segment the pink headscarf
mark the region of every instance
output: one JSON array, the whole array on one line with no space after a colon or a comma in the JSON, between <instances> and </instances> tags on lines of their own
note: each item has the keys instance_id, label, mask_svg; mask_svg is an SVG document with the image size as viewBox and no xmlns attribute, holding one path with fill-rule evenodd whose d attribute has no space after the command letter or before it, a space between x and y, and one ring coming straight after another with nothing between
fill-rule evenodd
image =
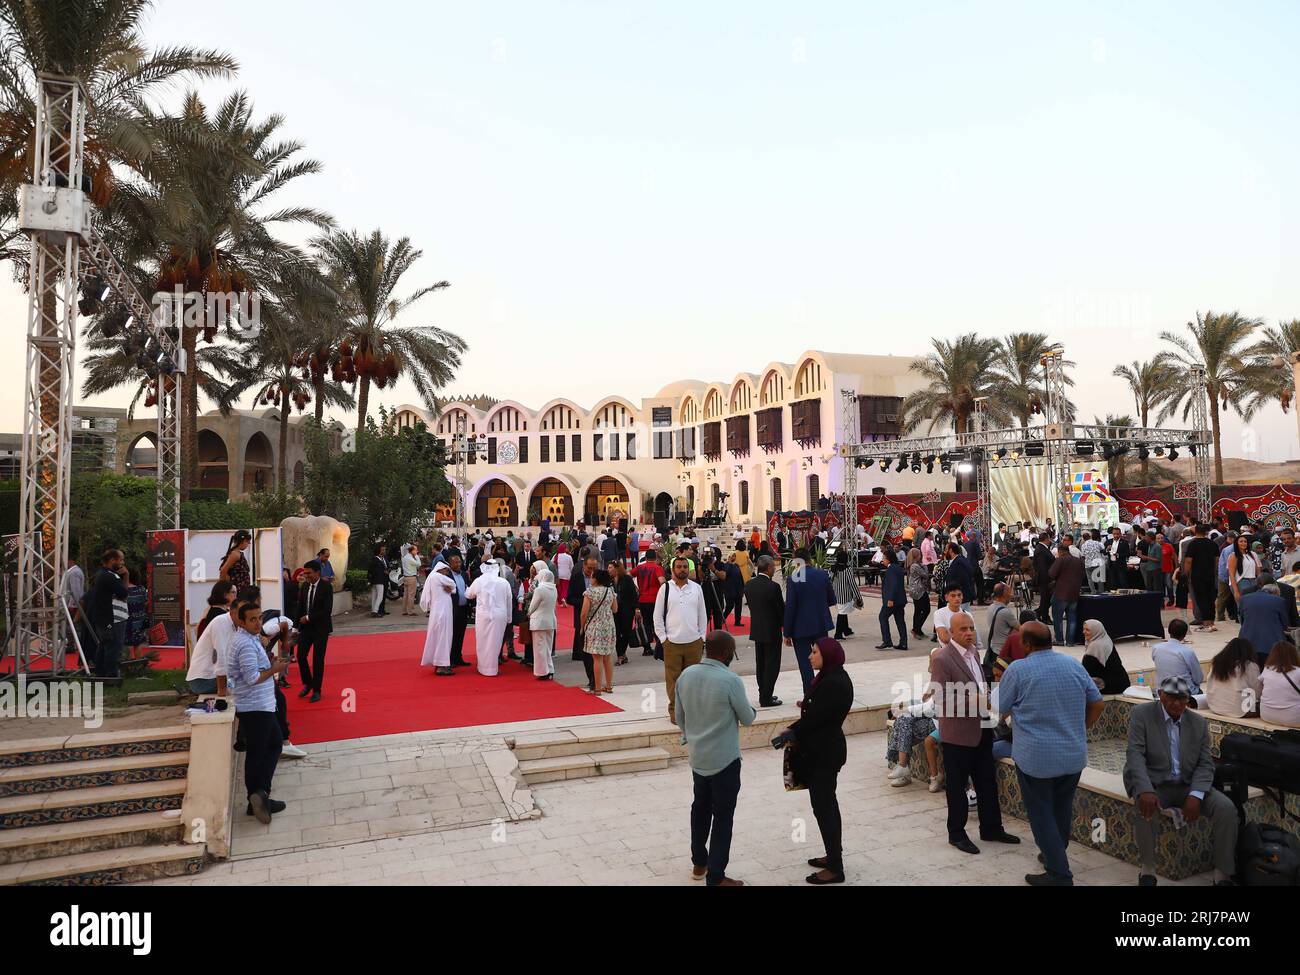
<instances>
[{"instance_id":1,"label":"pink headscarf","mask_svg":"<svg viewBox=\"0 0 1300 975\"><path fill-rule=\"evenodd\" d=\"M845 653L840 642L830 637L822 637L816 641L816 646L822 656L822 666L815 677L810 688L810 693L815 690L822 679L828 674L836 671L843 670L845 662Z\"/></svg>"}]
</instances>

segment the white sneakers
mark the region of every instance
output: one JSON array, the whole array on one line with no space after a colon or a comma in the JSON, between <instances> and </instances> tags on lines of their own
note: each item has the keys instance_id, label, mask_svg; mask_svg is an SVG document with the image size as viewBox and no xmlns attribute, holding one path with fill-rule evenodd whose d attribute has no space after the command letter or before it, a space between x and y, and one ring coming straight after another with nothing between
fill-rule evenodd
<instances>
[{"instance_id":1,"label":"white sneakers","mask_svg":"<svg viewBox=\"0 0 1300 975\"><path fill-rule=\"evenodd\" d=\"M936 775L932 775L929 779L928 791L931 793L938 793L942 791L944 787L941 778Z\"/></svg>"},{"instance_id":2,"label":"white sneakers","mask_svg":"<svg viewBox=\"0 0 1300 975\"><path fill-rule=\"evenodd\" d=\"M976 808L978 804L978 797L976 792L973 788L967 789L968 804L969 808Z\"/></svg>"},{"instance_id":3,"label":"white sneakers","mask_svg":"<svg viewBox=\"0 0 1300 975\"><path fill-rule=\"evenodd\" d=\"M909 785L911 781L911 772L909 766L897 765L889 772L889 780L891 787L903 787Z\"/></svg>"},{"instance_id":4,"label":"white sneakers","mask_svg":"<svg viewBox=\"0 0 1300 975\"><path fill-rule=\"evenodd\" d=\"M281 757L288 758L305 758L307 753L287 740L282 743L281 753Z\"/></svg>"}]
</instances>

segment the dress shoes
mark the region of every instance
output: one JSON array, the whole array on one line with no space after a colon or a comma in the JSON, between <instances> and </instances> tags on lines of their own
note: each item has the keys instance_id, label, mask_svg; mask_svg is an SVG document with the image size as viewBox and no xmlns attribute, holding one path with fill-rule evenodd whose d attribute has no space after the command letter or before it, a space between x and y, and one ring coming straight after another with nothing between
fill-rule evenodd
<instances>
[{"instance_id":1,"label":"dress shoes","mask_svg":"<svg viewBox=\"0 0 1300 975\"><path fill-rule=\"evenodd\" d=\"M893 643L883 643L875 646L875 650L887 650L894 649Z\"/></svg>"},{"instance_id":2,"label":"dress shoes","mask_svg":"<svg viewBox=\"0 0 1300 975\"><path fill-rule=\"evenodd\" d=\"M1031 886L1041 887L1046 886L1074 886L1071 879L1055 875L1048 872L1033 874L1026 874L1025 879L1026 883Z\"/></svg>"},{"instance_id":3,"label":"dress shoes","mask_svg":"<svg viewBox=\"0 0 1300 975\"><path fill-rule=\"evenodd\" d=\"M985 836L981 834L981 841L986 842L997 842L1012 845L1020 844L1020 838L1008 833L1005 830L998 834L990 836Z\"/></svg>"},{"instance_id":4,"label":"dress shoes","mask_svg":"<svg viewBox=\"0 0 1300 975\"><path fill-rule=\"evenodd\" d=\"M820 872L808 875L805 879L808 884L815 885L826 885L837 884L845 882L845 875L842 873L834 873L828 878L823 879Z\"/></svg>"},{"instance_id":5,"label":"dress shoes","mask_svg":"<svg viewBox=\"0 0 1300 975\"><path fill-rule=\"evenodd\" d=\"M309 699L309 703L315 703L321 701L321 695L319 691L314 691L311 695Z\"/></svg>"},{"instance_id":6,"label":"dress shoes","mask_svg":"<svg viewBox=\"0 0 1300 975\"><path fill-rule=\"evenodd\" d=\"M297 696L301 698L307 697L311 692L310 686L304 686L299 692Z\"/></svg>"},{"instance_id":7,"label":"dress shoes","mask_svg":"<svg viewBox=\"0 0 1300 975\"><path fill-rule=\"evenodd\" d=\"M965 853L972 854L980 854L979 848L967 838L964 837L959 840L950 840L948 844L954 847Z\"/></svg>"}]
</instances>

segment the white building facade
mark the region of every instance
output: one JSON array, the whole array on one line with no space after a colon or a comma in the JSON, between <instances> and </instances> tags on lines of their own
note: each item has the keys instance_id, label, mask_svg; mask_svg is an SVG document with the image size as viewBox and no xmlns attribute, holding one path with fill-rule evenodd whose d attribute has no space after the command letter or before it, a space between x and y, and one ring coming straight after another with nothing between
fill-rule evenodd
<instances>
[{"instance_id":1,"label":"white building facade","mask_svg":"<svg viewBox=\"0 0 1300 975\"><path fill-rule=\"evenodd\" d=\"M567 399L555 399L536 409L505 399L485 411L461 402L448 403L436 417L416 406L404 405L393 416L398 427L421 422L449 448L460 420L478 447L467 462L464 492L468 524L477 527L521 527L549 518L553 525L603 521L625 512L633 523L649 523L671 511L693 520L716 513L731 524L763 524L766 512L812 509L821 494L843 493L843 463L836 454L846 407L856 411L863 440L898 437L901 399L922 384L910 358L813 352L805 352L792 364L774 362L755 373L740 373L727 382L677 381L637 404L621 396L607 396L588 410ZM938 487L936 476L872 468L858 471L858 494L882 488L893 495ZM847 403L840 391L851 390L857 398Z\"/></svg>"}]
</instances>

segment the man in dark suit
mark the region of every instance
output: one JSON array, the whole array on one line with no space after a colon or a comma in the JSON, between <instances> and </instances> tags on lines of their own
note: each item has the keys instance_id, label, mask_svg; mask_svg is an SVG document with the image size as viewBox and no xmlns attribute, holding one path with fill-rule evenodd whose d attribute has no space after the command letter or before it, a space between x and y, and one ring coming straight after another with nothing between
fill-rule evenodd
<instances>
[{"instance_id":1,"label":"man in dark suit","mask_svg":"<svg viewBox=\"0 0 1300 975\"><path fill-rule=\"evenodd\" d=\"M1050 574L1052 564L1055 560L1049 547L1051 536L1045 532L1035 540L1032 552L1032 559L1035 577L1035 584L1038 590L1040 602L1036 612L1038 620L1049 626L1053 623L1050 610L1053 584Z\"/></svg>"},{"instance_id":2,"label":"man in dark suit","mask_svg":"<svg viewBox=\"0 0 1300 975\"><path fill-rule=\"evenodd\" d=\"M1229 884L1234 873L1238 821L1234 803L1213 787L1215 771L1207 720L1189 707L1190 685L1185 676L1171 674L1159 684L1159 699L1131 708L1123 782L1129 795L1135 800L1134 831L1141 860L1139 886L1156 886L1156 825L1162 818L1161 809L1176 807L1189 823L1204 816L1210 821L1215 864L1215 885Z\"/></svg>"},{"instance_id":3,"label":"man in dark suit","mask_svg":"<svg viewBox=\"0 0 1300 975\"><path fill-rule=\"evenodd\" d=\"M773 579L776 563L770 554L758 557L757 570L744 589L744 595L750 611L750 637L755 646L755 661L760 707L773 707L781 705L782 701L774 696L774 686L780 670L785 603L781 588Z\"/></svg>"},{"instance_id":4,"label":"man in dark suit","mask_svg":"<svg viewBox=\"0 0 1300 975\"><path fill-rule=\"evenodd\" d=\"M784 622L785 645L793 645L801 675L805 697L809 693L814 675L809 658L816 639L827 636L833 625L829 607L837 603L829 574L809 564L809 552L801 548L795 554L791 573L787 580Z\"/></svg>"},{"instance_id":5,"label":"man in dark suit","mask_svg":"<svg viewBox=\"0 0 1300 975\"><path fill-rule=\"evenodd\" d=\"M931 656L930 672L935 691L946 784L948 842L962 851L973 855L980 852L966 834L969 809L966 787L967 780L972 779L977 796L981 840L1017 844L1020 840L1004 830L999 803L992 747L992 730L982 718L988 713L987 700L988 689L978 651L974 619L968 612L955 613L950 622L950 640Z\"/></svg>"},{"instance_id":6,"label":"man in dark suit","mask_svg":"<svg viewBox=\"0 0 1300 975\"><path fill-rule=\"evenodd\" d=\"M1129 545L1118 526L1111 527L1110 538L1105 544L1107 581L1108 592L1127 587L1128 570L1127 564L1130 553Z\"/></svg>"},{"instance_id":7,"label":"man in dark suit","mask_svg":"<svg viewBox=\"0 0 1300 975\"><path fill-rule=\"evenodd\" d=\"M300 698L310 695L310 702L320 701L327 644L332 628L332 614L333 592L331 584L321 577L321 563L315 559L304 564L304 577L297 604L304 610L298 620L299 635L297 649L302 687L298 693Z\"/></svg>"},{"instance_id":8,"label":"man in dark suit","mask_svg":"<svg viewBox=\"0 0 1300 975\"><path fill-rule=\"evenodd\" d=\"M879 615L882 637L882 643L875 648L879 650L896 649L907 651L907 633L905 621L905 609L908 603L905 587L905 578L896 553L890 547L882 548L886 566L882 579L881 601L882 605ZM890 628L890 618L896 621L899 634L897 646L892 642Z\"/></svg>"},{"instance_id":9,"label":"man in dark suit","mask_svg":"<svg viewBox=\"0 0 1300 975\"><path fill-rule=\"evenodd\" d=\"M1238 607L1241 624L1238 636L1249 641L1254 649L1262 672L1266 660L1275 643L1287 639L1286 628L1289 622L1285 604L1280 594L1280 586L1275 582L1268 582L1258 589L1244 594Z\"/></svg>"},{"instance_id":10,"label":"man in dark suit","mask_svg":"<svg viewBox=\"0 0 1300 975\"><path fill-rule=\"evenodd\" d=\"M946 547L946 554L949 560L944 582L944 592L950 591L955 585L962 589L962 606L968 613L975 600L976 592L973 567L963 547L958 542L950 542Z\"/></svg>"},{"instance_id":11,"label":"man in dark suit","mask_svg":"<svg viewBox=\"0 0 1300 975\"><path fill-rule=\"evenodd\" d=\"M452 572L452 578L457 590L449 595L453 608L453 626L450 656L452 667L469 666L463 656L464 637L467 627L470 607L466 594L468 584L463 573L463 560L458 550L445 559Z\"/></svg>"}]
</instances>

